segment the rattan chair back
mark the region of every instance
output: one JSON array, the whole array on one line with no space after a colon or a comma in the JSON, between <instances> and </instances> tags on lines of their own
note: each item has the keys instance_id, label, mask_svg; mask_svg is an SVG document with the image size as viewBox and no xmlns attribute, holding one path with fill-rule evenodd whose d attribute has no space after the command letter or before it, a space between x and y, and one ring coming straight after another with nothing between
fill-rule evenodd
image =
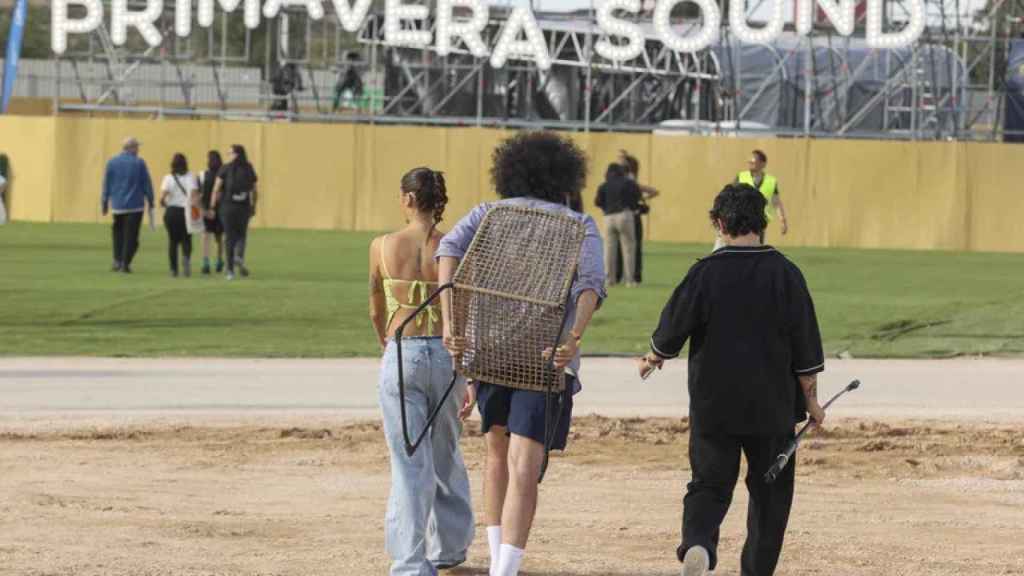
<instances>
[{"instance_id":1,"label":"rattan chair back","mask_svg":"<svg viewBox=\"0 0 1024 576\"><path fill-rule=\"evenodd\" d=\"M541 353L558 342L562 332L569 292L575 275L585 233L583 223L569 216L538 209L509 206L496 206L487 213L453 279L452 311L454 332L467 338L467 350L461 358L460 372L469 379L521 389L540 391L562 391L565 377Z\"/></svg>"}]
</instances>

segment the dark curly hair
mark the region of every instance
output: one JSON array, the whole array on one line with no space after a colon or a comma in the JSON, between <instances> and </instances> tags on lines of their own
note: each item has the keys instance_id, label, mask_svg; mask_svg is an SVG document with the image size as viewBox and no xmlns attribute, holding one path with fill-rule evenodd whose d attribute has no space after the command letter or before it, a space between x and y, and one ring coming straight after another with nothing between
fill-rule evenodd
<instances>
[{"instance_id":1,"label":"dark curly hair","mask_svg":"<svg viewBox=\"0 0 1024 576\"><path fill-rule=\"evenodd\" d=\"M579 195L585 184L587 171L587 158L580 148L571 140L551 132L520 132L502 142L492 153L491 181L501 198L529 197L561 204L566 204Z\"/></svg>"},{"instance_id":2,"label":"dark curly hair","mask_svg":"<svg viewBox=\"0 0 1024 576\"><path fill-rule=\"evenodd\" d=\"M411 170L402 177L400 186L403 192L414 196L416 208L422 213L428 213L432 215L435 228L442 220L446 205L448 201L445 178L442 173L426 167L419 167Z\"/></svg>"},{"instance_id":3,"label":"dark curly hair","mask_svg":"<svg viewBox=\"0 0 1024 576\"><path fill-rule=\"evenodd\" d=\"M723 224L722 232L734 237L743 236L751 233L760 234L764 231L767 225L767 221L765 213L766 201L763 195L750 185L746 184L729 184L717 195L709 215L713 224L720 219Z\"/></svg>"}]
</instances>

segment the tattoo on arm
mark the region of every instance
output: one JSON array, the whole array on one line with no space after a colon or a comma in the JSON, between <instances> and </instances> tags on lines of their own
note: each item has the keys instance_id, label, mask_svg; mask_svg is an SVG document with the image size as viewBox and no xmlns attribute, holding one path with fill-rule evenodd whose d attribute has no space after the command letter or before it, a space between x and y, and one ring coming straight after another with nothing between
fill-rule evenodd
<instances>
[{"instance_id":1,"label":"tattoo on arm","mask_svg":"<svg viewBox=\"0 0 1024 576\"><path fill-rule=\"evenodd\" d=\"M805 395L808 400L817 400L817 374L814 374L806 376L799 376L800 383Z\"/></svg>"},{"instance_id":2,"label":"tattoo on arm","mask_svg":"<svg viewBox=\"0 0 1024 576\"><path fill-rule=\"evenodd\" d=\"M379 273L375 272L371 274L369 280L369 290L371 295L379 294L383 292L383 285Z\"/></svg>"}]
</instances>

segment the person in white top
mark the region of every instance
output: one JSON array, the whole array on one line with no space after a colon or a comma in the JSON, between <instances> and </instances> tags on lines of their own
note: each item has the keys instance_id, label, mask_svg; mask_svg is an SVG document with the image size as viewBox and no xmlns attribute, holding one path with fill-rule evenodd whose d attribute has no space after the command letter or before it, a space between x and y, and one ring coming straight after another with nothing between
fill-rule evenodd
<instances>
[{"instance_id":1,"label":"person in white top","mask_svg":"<svg viewBox=\"0 0 1024 576\"><path fill-rule=\"evenodd\" d=\"M5 204L5 200L7 184L7 181L1 173L0 175L0 225L6 224L7 218L7 214Z\"/></svg>"},{"instance_id":2,"label":"person in white top","mask_svg":"<svg viewBox=\"0 0 1024 576\"><path fill-rule=\"evenodd\" d=\"M186 211L194 197L198 197L199 185L196 176L188 171L187 160L183 154L177 152L171 161L171 173L164 177L161 187L162 194L160 204L165 207L164 224L169 240L168 251L171 275L175 277L179 276L179 267L178 248L181 248L183 274L187 277L191 275L191 260L192 244L186 221Z\"/></svg>"}]
</instances>

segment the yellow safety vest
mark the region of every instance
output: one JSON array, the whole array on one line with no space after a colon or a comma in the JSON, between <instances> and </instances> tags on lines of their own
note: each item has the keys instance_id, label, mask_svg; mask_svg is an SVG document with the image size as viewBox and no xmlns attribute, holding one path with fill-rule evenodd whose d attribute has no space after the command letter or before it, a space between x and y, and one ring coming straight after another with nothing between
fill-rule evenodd
<instances>
[{"instance_id":1,"label":"yellow safety vest","mask_svg":"<svg viewBox=\"0 0 1024 576\"><path fill-rule=\"evenodd\" d=\"M772 221L773 217L774 208L772 204L772 199L777 190L777 179L772 175L764 173L759 190L766 199L765 213L767 221ZM744 171L739 173L737 178L740 184L747 184L753 187L757 188L754 183L754 177L750 171Z\"/></svg>"}]
</instances>

